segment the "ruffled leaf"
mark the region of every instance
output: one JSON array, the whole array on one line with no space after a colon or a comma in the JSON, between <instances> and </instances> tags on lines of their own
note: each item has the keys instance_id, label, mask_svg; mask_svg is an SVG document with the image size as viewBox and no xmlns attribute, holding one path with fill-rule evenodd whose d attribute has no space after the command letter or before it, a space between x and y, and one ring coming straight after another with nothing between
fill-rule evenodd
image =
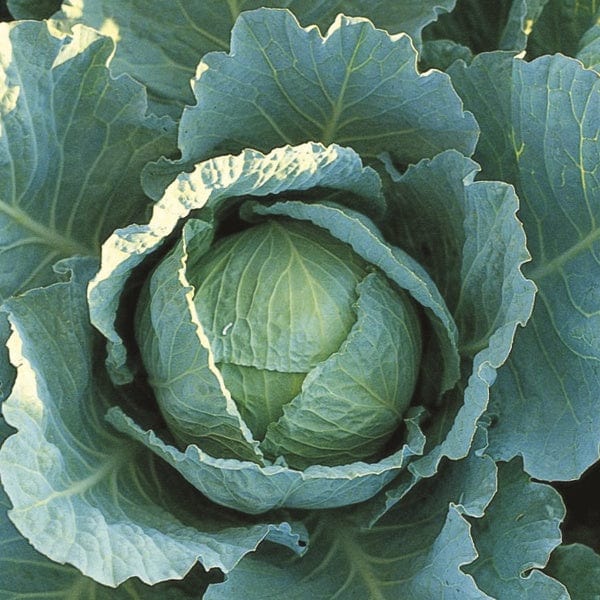
<instances>
[{"instance_id":1,"label":"ruffled leaf","mask_svg":"<svg viewBox=\"0 0 600 600\"><path fill-rule=\"evenodd\" d=\"M397 2L390 5L388 0L276 0L241 0L234 3L223 0L189 3L174 3L169 0L156 0L151 4L142 0L123 2L119 0L97 0L90 2L67 0L63 4L61 13L54 16L65 28L80 23L90 26L119 42L112 67L116 74L128 73L148 87L152 101L159 112L180 113L185 104L191 104L193 100L189 82L201 57L209 51L228 50L231 30L240 12L265 6L290 9L305 27L316 22L325 32L340 11L350 15L369 17L378 26L392 33L407 32L418 43L422 28L436 19L438 14L453 9L456 0L422 0L418 2ZM21 5L28 0L20 0Z\"/></svg>"},{"instance_id":2,"label":"ruffled leaf","mask_svg":"<svg viewBox=\"0 0 600 600\"><path fill-rule=\"evenodd\" d=\"M510 358L492 389L492 412L498 417L489 434L493 456L507 460L519 454L524 458L525 470L538 479L575 479L598 458L600 439L600 414L597 409L600 381L598 370L599 351L600 297L596 283L600 278L600 268L597 258L600 245L600 174L598 170L600 126L600 76L596 72L584 69L580 62L560 55L543 57L528 63L499 53L480 57L468 68L458 67L451 71L455 84L482 125L482 140L477 155L485 175L513 183L522 202L520 212L533 262L524 269L540 290L529 326L518 332ZM497 106L492 115L486 106Z\"/></svg>"},{"instance_id":3,"label":"ruffled leaf","mask_svg":"<svg viewBox=\"0 0 600 600\"><path fill-rule=\"evenodd\" d=\"M549 486L534 482L523 472L520 461L515 460L508 463L500 464L498 472L498 491L487 508L484 516L472 522L472 533L479 556L476 561L465 567L465 571L473 575L479 587L497 600L511 600L515 598L524 598L552 600L568 600L569 596L563 586L540 571L545 565L552 550L560 543L561 537L559 526L564 517L565 509L559 494Z\"/></svg>"},{"instance_id":4,"label":"ruffled leaf","mask_svg":"<svg viewBox=\"0 0 600 600\"><path fill-rule=\"evenodd\" d=\"M266 547L243 560L222 584L210 586L205 600L223 600L242 596L250 600L269 600L286 596L291 600L343 598L349 597L387 599L410 598L416 600L430 600L434 598L491 600L489 596L478 590L472 578L461 570L462 566L473 561L476 555L465 514L480 515L496 489L495 466L490 459L472 454L468 459L444 465L436 479L420 483L411 495L371 528L364 528L357 524L354 511L315 513L308 519L311 542L308 552L298 561L289 553L276 552Z\"/></svg>"},{"instance_id":5,"label":"ruffled leaf","mask_svg":"<svg viewBox=\"0 0 600 600\"><path fill-rule=\"evenodd\" d=\"M412 163L452 147L466 154L472 153L477 136L477 126L470 113L465 113L447 77L438 71L420 75L416 69L416 52L410 38L404 35L394 36L377 29L369 20L339 16L324 39L316 28L302 29L290 12L263 9L242 14L232 32L231 53L210 53L199 65L194 83L195 106L187 108L182 116L179 139L182 158L172 163L163 160L146 172L144 186L150 196L158 198L168 183L182 170L189 170L193 164L219 154L236 153L248 147L267 152L278 146L313 141L327 145L333 143L352 147L364 157L374 157L382 151L390 151L399 163Z\"/></svg>"},{"instance_id":6,"label":"ruffled leaf","mask_svg":"<svg viewBox=\"0 0 600 600\"><path fill-rule=\"evenodd\" d=\"M24 22L0 25L0 117L0 299L53 280L52 265L59 259L73 255L97 255L102 242L114 229L144 215L148 204L139 184L140 171L145 162L173 149L174 127L170 120L146 115L146 97L143 88L127 77L110 78L108 66L113 49L113 42L84 27L76 27L72 37L59 34L47 23Z\"/></svg>"},{"instance_id":7,"label":"ruffled leaf","mask_svg":"<svg viewBox=\"0 0 600 600\"><path fill-rule=\"evenodd\" d=\"M387 237L420 260L447 299L459 332L459 351L464 361L462 382L437 406L429 407L432 412L431 425L424 428L428 443L423 457L412 460L407 473L402 474L381 496L380 502L372 502L374 519L383 514L408 493L420 478L434 476L442 456L458 459L464 457L473 446L477 424L487 408L497 369L505 362L510 352L518 326L526 323L532 311L535 287L520 271L529 258L522 226L515 214L519 206L518 200L510 186L496 182L472 182L478 167L473 161L449 150L431 160L425 160L400 175L396 173L387 189L391 207ZM438 366L435 361L427 364L428 350L424 348L424 367L431 372ZM483 304L487 311L478 310Z\"/></svg>"},{"instance_id":8,"label":"ruffled leaf","mask_svg":"<svg viewBox=\"0 0 600 600\"><path fill-rule=\"evenodd\" d=\"M181 581L170 581L149 586L136 579L129 580L120 585L117 589L105 586L83 575L74 566L55 563L37 551L22 537L9 520L7 514L10 504L6 495L0 486L0 598L8 600L33 597L44 598L93 598L97 600L129 600L136 598L163 600L184 600L196 597L207 587L209 579L203 571L197 567Z\"/></svg>"},{"instance_id":9,"label":"ruffled leaf","mask_svg":"<svg viewBox=\"0 0 600 600\"><path fill-rule=\"evenodd\" d=\"M406 441L400 449L380 461L372 463L357 462L333 467L315 465L301 471L276 464L261 466L253 462L216 458L205 453L196 445L189 445L183 453L173 446L166 443L152 430L145 430L121 409L116 407L109 411L107 418L115 428L143 444L171 465L197 489L216 503L250 514L259 514L278 508L321 509L343 506L368 500L394 479L412 456L422 451L424 440L418 424L422 416L420 411L409 411L405 417Z\"/></svg>"},{"instance_id":10,"label":"ruffled leaf","mask_svg":"<svg viewBox=\"0 0 600 600\"><path fill-rule=\"evenodd\" d=\"M123 341L115 326L116 315L122 293L132 272L143 260L160 246L178 224L190 211L202 208L224 210L240 196L250 195L259 196L319 188L319 196L329 194L353 206L362 206L363 212L380 214L382 210L381 182L376 172L363 166L358 155L351 150L333 146L326 148L318 144L308 143L300 146L279 148L266 155L253 150L246 150L238 156L223 156L199 164L193 172L181 174L169 187L161 201L155 205L152 218L148 225L135 225L116 231L103 246L101 268L90 287L89 298L92 323L109 339L108 367L114 381L125 382L131 380L131 372L127 365L127 355Z\"/></svg>"}]
</instances>

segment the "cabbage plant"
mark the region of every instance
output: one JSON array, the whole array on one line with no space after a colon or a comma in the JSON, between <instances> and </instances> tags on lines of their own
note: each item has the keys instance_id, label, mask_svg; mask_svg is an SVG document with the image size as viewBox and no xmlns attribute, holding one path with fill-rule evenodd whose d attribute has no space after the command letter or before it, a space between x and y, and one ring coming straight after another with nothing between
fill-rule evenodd
<instances>
[{"instance_id":1,"label":"cabbage plant","mask_svg":"<svg viewBox=\"0 0 600 600\"><path fill-rule=\"evenodd\" d=\"M600 89L598 9L595 3L521 0L486 3L468 1L236 2L35 2L13 0L7 5L14 20L0 23L0 402L0 547L0 598L43 597L263 599L585 598L600 592L597 528L563 482L576 480L598 460L598 262Z\"/></svg>"}]
</instances>

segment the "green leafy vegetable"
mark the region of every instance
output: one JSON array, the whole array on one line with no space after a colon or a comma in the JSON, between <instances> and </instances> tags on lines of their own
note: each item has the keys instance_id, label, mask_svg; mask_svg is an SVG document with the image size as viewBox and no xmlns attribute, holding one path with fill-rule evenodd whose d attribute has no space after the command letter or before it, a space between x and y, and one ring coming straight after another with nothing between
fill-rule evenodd
<instances>
[{"instance_id":1,"label":"green leafy vegetable","mask_svg":"<svg viewBox=\"0 0 600 600\"><path fill-rule=\"evenodd\" d=\"M0 33L0 598L57 597L204 599L261 598L491 599L590 599L598 595L597 512L577 487L598 477L593 467L578 484L553 482L577 479L599 459L599 226L600 214L600 9L596 1L539 0L311 1L45 2L11 0Z\"/></svg>"},{"instance_id":2,"label":"green leafy vegetable","mask_svg":"<svg viewBox=\"0 0 600 600\"><path fill-rule=\"evenodd\" d=\"M139 185L139 171L152 157L173 151L174 123L169 119L148 115L144 89L127 76L113 80L106 65L113 50L111 41L88 29L77 27L72 37L61 35L51 27L32 22L0 25L4 42L0 49L2 104L2 135L0 139L0 233L0 299L52 281L52 266L57 260L76 254L94 256L106 236L117 227L143 217L149 204Z\"/></svg>"}]
</instances>

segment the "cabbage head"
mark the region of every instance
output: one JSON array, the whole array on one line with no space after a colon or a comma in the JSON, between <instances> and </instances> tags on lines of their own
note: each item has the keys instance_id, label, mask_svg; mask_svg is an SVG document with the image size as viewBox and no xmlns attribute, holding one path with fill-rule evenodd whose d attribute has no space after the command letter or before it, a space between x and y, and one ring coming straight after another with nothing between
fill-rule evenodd
<instances>
[{"instance_id":1,"label":"cabbage head","mask_svg":"<svg viewBox=\"0 0 600 600\"><path fill-rule=\"evenodd\" d=\"M186 276L193 289L193 308L198 318L198 344L207 339L216 377L222 376L224 393L228 390L243 421L269 461L283 461L299 470L313 464L336 465L371 459L382 453L399 425L412 397L419 369L421 349L419 318L410 298L379 272L373 270L346 244L339 242L327 232L309 224L272 219L221 239L204 253L189 247L195 263L186 265ZM181 325L175 317L170 324L173 330L154 325L153 290L169 277L171 265L167 259L167 267L154 269L138 302L136 337L155 396L169 429L181 448L193 443L226 457L236 457L219 434L202 428L201 406L194 406L195 389L188 387L184 391L161 366L160 337L165 335L178 346L176 329ZM187 345L179 360L187 361L196 348Z\"/></svg>"}]
</instances>

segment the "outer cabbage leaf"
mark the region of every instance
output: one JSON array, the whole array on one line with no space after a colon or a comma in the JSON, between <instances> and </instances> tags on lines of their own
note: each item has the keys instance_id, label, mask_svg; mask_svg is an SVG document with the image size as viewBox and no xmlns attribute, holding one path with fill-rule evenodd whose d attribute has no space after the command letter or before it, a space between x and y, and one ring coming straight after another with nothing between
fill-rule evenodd
<instances>
[{"instance_id":1,"label":"outer cabbage leaf","mask_svg":"<svg viewBox=\"0 0 600 600\"><path fill-rule=\"evenodd\" d=\"M561 537L559 526L565 515L564 505L558 493L548 485L532 482L522 470L521 462L517 458L509 463L499 463L498 468L498 491L487 508L483 517L472 521L472 534L479 556L475 561L465 567L465 571L472 575L480 588L497 600L529 599L568 600L569 596L563 586L538 569L546 565L550 553L560 543Z\"/></svg>"},{"instance_id":2,"label":"outer cabbage leaf","mask_svg":"<svg viewBox=\"0 0 600 600\"><path fill-rule=\"evenodd\" d=\"M580 544L574 544L565 546L560 546L553 552L545 571L564 584L568 590L571 600L594 600L600 597L600 556L587 546Z\"/></svg>"},{"instance_id":3,"label":"outer cabbage leaf","mask_svg":"<svg viewBox=\"0 0 600 600\"><path fill-rule=\"evenodd\" d=\"M383 151L391 152L395 160L403 164L414 162L452 147L466 154L472 153L477 137L477 126L471 115L465 112L446 75L434 71L421 76L416 69L416 52L410 38L405 35L391 36L365 19L339 16L324 39L316 28L302 29L289 11L258 9L241 15L233 28L230 55L220 51L206 55L198 67L194 83L195 105L184 110L178 139L182 158L174 162L162 161L146 171L144 186L149 195L159 199L167 184L182 170L190 170L193 164L219 154L236 153L247 147L267 151L279 146L310 141L351 146L365 158L372 158Z\"/></svg>"},{"instance_id":4,"label":"outer cabbage leaf","mask_svg":"<svg viewBox=\"0 0 600 600\"><path fill-rule=\"evenodd\" d=\"M467 63L470 63L473 57L473 53L468 47L448 39L426 40L423 44L419 57L419 67L422 71L429 69L436 69L444 71L457 60L462 60Z\"/></svg>"},{"instance_id":5,"label":"outer cabbage leaf","mask_svg":"<svg viewBox=\"0 0 600 600\"><path fill-rule=\"evenodd\" d=\"M579 48L581 39L586 31L592 26L597 24L600 17L600 9L597 0L549 0L539 18L532 29L527 48L527 53L534 57L560 52L568 56L575 56Z\"/></svg>"},{"instance_id":6,"label":"outer cabbage leaf","mask_svg":"<svg viewBox=\"0 0 600 600\"><path fill-rule=\"evenodd\" d=\"M469 355L484 345L485 335L499 319L494 316L506 294L500 293L503 277L485 277L485 265L495 264L498 271L503 263L507 263L505 274L513 273L506 285L515 286L514 293L526 307L531 305L532 286L516 269L531 259L526 249L523 229L515 215L519 207L519 203L510 186L499 182L475 182L475 177L480 169L478 164L455 151L450 150L411 166L402 175L388 165L393 183L385 187L389 208L384 228L387 236L422 264L435 283L456 320L461 333L462 354ZM472 317L481 303L489 308L485 314L477 315L479 322Z\"/></svg>"},{"instance_id":7,"label":"outer cabbage leaf","mask_svg":"<svg viewBox=\"0 0 600 600\"><path fill-rule=\"evenodd\" d=\"M33 597L88 598L95 598L99 600L131 600L137 598L151 598L171 600L184 600L188 598L196 598L211 580L198 565L182 581L170 581L149 586L136 579L127 580L115 590L82 575L80 571L69 565L63 565L56 563L34 549L9 520L7 513L11 506L4 489L0 485L0 600L16 600ZM15 431L7 425L0 412L0 445Z\"/></svg>"},{"instance_id":8,"label":"outer cabbage leaf","mask_svg":"<svg viewBox=\"0 0 600 600\"><path fill-rule=\"evenodd\" d=\"M267 538L300 550L303 527L295 532L287 522L271 524L241 517L203 499L163 462L117 433L103 418L112 401L124 401L103 377L99 339L89 323L85 286L96 267L93 261L72 260L73 274L69 280L29 292L6 303L13 332L9 341L12 362L17 366L17 378L13 391L2 407L5 420L19 431L6 440L0 450L0 477L13 506L8 515L20 532L34 547L56 562L73 564L85 574L106 585L115 586L134 576L151 585L166 579L181 579L199 560L207 570L214 567L227 572L246 554Z\"/></svg>"},{"instance_id":9,"label":"outer cabbage leaf","mask_svg":"<svg viewBox=\"0 0 600 600\"><path fill-rule=\"evenodd\" d=\"M184 600L198 597L207 586L207 576L197 567L181 581L170 581L149 586L136 579L127 581L116 589L104 586L84 576L73 566L57 564L38 552L22 537L9 520L6 513L10 506L7 496L0 486L0 600L18 600L35 597L42 598L93 598L97 600L132 600L138 598L163 600Z\"/></svg>"},{"instance_id":10,"label":"outer cabbage leaf","mask_svg":"<svg viewBox=\"0 0 600 600\"><path fill-rule=\"evenodd\" d=\"M533 261L524 271L537 284L539 291L532 318L527 327L518 333L509 361L501 370L492 391L492 412L498 417L490 432L490 445L494 456L506 460L521 453L527 473L541 479L575 479L597 459L600 440L600 414L596 408L600 385L598 329L600 308L598 254L600 235L600 184L598 139L600 135L600 77L596 72L584 69L580 62L560 55L541 58L529 63L498 53L478 57L469 68L459 67L451 70L454 81L469 107L477 114L483 132L477 156L487 177L503 179L514 184L522 202L520 211ZM492 104L497 107L492 115L486 108Z\"/></svg>"},{"instance_id":11,"label":"outer cabbage leaf","mask_svg":"<svg viewBox=\"0 0 600 600\"><path fill-rule=\"evenodd\" d=\"M474 159L483 167L483 178L493 180L515 182L519 177L514 136L511 90L513 74L514 53L498 52L480 55L468 67L460 62L448 69L454 88L458 91L466 105L476 112L477 119L482 131L478 141Z\"/></svg>"},{"instance_id":12,"label":"outer cabbage leaf","mask_svg":"<svg viewBox=\"0 0 600 600\"><path fill-rule=\"evenodd\" d=\"M529 260L523 229L515 214L520 205L511 187L497 182L473 182L478 166L469 159L453 151L446 151L433 159L421 161L401 175L392 171L394 182L388 186L387 195L391 202L388 236L423 264L446 300L460 332L459 351L463 359L463 383L445 397L429 427L423 428L427 438L425 456L411 462L409 470L413 478L401 477L388 489L385 499L375 510L384 512L410 490L416 479L432 476L441 457L463 458L470 449L475 425L488 405L490 387L496 377L496 369L502 365L510 352L517 325L524 325L531 313L535 288L521 273L522 265Z\"/></svg>"},{"instance_id":13,"label":"outer cabbage leaf","mask_svg":"<svg viewBox=\"0 0 600 600\"><path fill-rule=\"evenodd\" d=\"M230 34L234 22L241 12L263 6L290 9L305 27L314 23L326 31L339 12L371 18L376 25L393 33L406 32L418 43L422 28L435 19L440 12L452 10L456 0L407 0L391 3L387 0L274 0L214 0L210 2L172 2L168 0L155 1L151 4L142 0L123 2L116 0L101 0L90 2L68 0L63 3L61 12L54 16L65 28L79 22L95 28L119 42L112 67L116 73L128 73L148 87L150 96L157 111L179 114L184 104L190 104L193 99L189 85L198 61L205 53L216 50L228 50Z\"/></svg>"},{"instance_id":14,"label":"outer cabbage leaf","mask_svg":"<svg viewBox=\"0 0 600 600\"><path fill-rule=\"evenodd\" d=\"M423 437L418 427L418 414L406 415L405 422L408 430L407 439L400 450L375 463L354 462L348 465L329 467L316 465L300 471L277 465L260 466L253 462L215 458L202 451L197 445L189 445L184 453L166 443L151 430L144 430L120 408L114 408L107 415L109 421L119 430L145 445L173 467L198 490L219 504L240 510L248 514L258 514L282 507L320 510L364 501L372 497L396 476L412 455L422 451Z\"/></svg>"},{"instance_id":15,"label":"outer cabbage leaf","mask_svg":"<svg viewBox=\"0 0 600 600\"><path fill-rule=\"evenodd\" d=\"M83 27L77 27L72 37L57 34L47 23L22 23L0 24L0 36L3 41L0 51L0 277L0 301L12 295L53 280L52 264L61 258L75 254L91 255L98 253L101 242L114 228L144 214L148 202L139 185L140 170L147 161L171 150L174 144L174 127L170 120L147 116L144 90L128 78L111 79L107 68L113 48L112 42ZM4 343L9 335L6 314L0 316L0 398L8 393L14 373L8 362ZM92 88L98 95L81 93Z\"/></svg>"},{"instance_id":16,"label":"outer cabbage leaf","mask_svg":"<svg viewBox=\"0 0 600 600\"><path fill-rule=\"evenodd\" d=\"M112 79L107 68L113 48L113 42L84 27L76 27L72 38L56 33L46 22L0 24L0 138L0 299L53 280L52 264L61 258L76 254L95 255L105 237L116 228L144 215L148 202L139 185L140 170L147 161L171 150L173 142L173 125L170 119L146 115L146 97L142 87L127 77Z\"/></svg>"},{"instance_id":17,"label":"outer cabbage leaf","mask_svg":"<svg viewBox=\"0 0 600 600\"><path fill-rule=\"evenodd\" d=\"M416 600L447 599L490 600L460 568L477 557L465 515L481 516L496 489L496 471L493 461L474 452L462 461L445 463L436 478L421 482L410 495L371 528L361 528L354 510L333 512L313 513L308 522L311 539L309 550L300 560L266 545L242 561L223 583L209 587L205 600L226 600L243 596L249 600L269 600L285 596L291 600L320 599L356 599L371 598L379 600L409 598Z\"/></svg>"}]
</instances>

